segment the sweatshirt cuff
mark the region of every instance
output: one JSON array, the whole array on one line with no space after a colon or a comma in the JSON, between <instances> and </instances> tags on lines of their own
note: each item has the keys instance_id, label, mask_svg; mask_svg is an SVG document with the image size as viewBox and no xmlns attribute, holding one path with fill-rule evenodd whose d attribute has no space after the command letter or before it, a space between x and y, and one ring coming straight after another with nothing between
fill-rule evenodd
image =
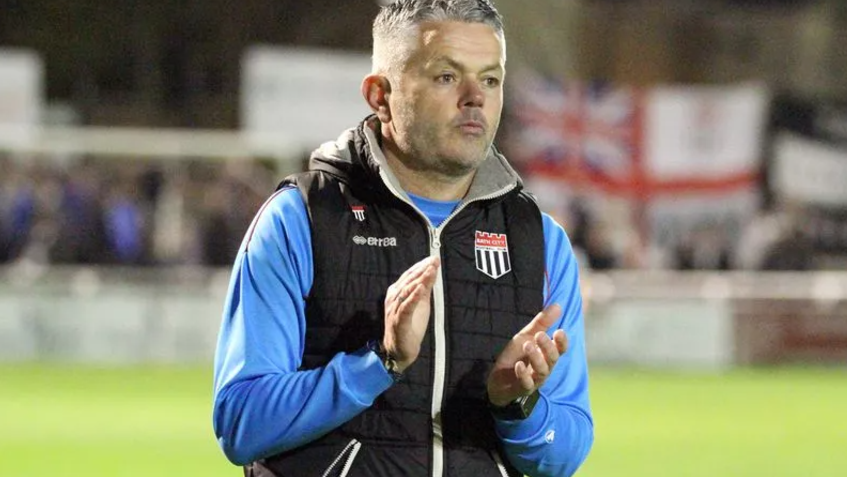
<instances>
[{"instance_id":1,"label":"sweatshirt cuff","mask_svg":"<svg viewBox=\"0 0 847 477\"><path fill-rule=\"evenodd\" d=\"M370 406L377 397L391 387L394 381L377 355L365 347L357 352L343 356L343 364L341 368L345 370L345 388L348 394L362 405Z\"/></svg>"},{"instance_id":2,"label":"sweatshirt cuff","mask_svg":"<svg viewBox=\"0 0 847 477\"><path fill-rule=\"evenodd\" d=\"M549 418L549 404L545 396L541 394L532 412L526 419L520 420L504 420L495 418L495 429L499 437L505 441L516 443L530 441L536 436L544 431L543 427Z\"/></svg>"}]
</instances>

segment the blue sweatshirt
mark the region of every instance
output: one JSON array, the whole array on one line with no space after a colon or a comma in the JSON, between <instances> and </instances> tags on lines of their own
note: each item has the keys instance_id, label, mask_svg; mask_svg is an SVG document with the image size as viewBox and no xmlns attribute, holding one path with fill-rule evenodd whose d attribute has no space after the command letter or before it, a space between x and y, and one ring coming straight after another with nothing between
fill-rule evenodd
<instances>
[{"instance_id":1,"label":"blue sweatshirt","mask_svg":"<svg viewBox=\"0 0 847 477\"><path fill-rule=\"evenodd\" d=\"M263 205L246 235L234 265L223 316L215 360L213 425L219 444L230 461L239 466L308 443L344 423L369 407L394 382L376 355L364 348L356 353L339 353L324 367L300 372L306 328L305 301L313 282L312 254L309 222L303 198L295 188L278 191ZM570 345L540 390L541 397L530 417L521 421L496 420L495 427L510 461L521 471L535 477L572 475L587 456L593 441L593 422L589 405L583 317L576 260L564 230L548 214L543 214L546 270L544 304L559 303L564 313L548 333L564 328ZM437 226L453 211L458 202L439 202L409 195L417 207Z\"/></svg>"}]
</instances>

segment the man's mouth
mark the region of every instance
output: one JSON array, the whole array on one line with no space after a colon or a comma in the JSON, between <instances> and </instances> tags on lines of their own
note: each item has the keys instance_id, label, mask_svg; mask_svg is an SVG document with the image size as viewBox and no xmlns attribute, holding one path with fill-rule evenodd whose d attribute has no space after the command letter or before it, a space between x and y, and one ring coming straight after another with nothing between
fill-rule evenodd
<instances>
[{"instance_id":1,"label":"man's mouth","mask_svg":"<svg viewBox=\"0 0 847 477\"><path fill-rule=\"evenodd\" d=\"M471 121L464 121L459 124L459 128L462 132L466 134L477 135L483 135L485 132L485 127L482 122L470 120Z\"/></svg>"}]
</instances>

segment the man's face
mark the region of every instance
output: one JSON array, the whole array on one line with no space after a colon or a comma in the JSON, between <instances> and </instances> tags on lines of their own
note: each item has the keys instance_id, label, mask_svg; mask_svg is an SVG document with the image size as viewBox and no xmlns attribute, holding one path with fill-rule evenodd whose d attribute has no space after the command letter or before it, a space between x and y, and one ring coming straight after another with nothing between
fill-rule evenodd
<instances>
[{"instance_id":1,"label":"man's face","mask_svg":"<svg viewBox=\"0 0 847 477\"><path fill-rule=\"evenodd\" d=\"M485 158L498 128L502 108L505 59L504 44L492 28L484 24L453 22L433 22L423 24L413 42L413 49L398 78L393 82L389 100L392 118L388 128L401 153L400 159L409 169L433 171L450 176L463 176L475 170Z\"/></svg>"}]
</instances>

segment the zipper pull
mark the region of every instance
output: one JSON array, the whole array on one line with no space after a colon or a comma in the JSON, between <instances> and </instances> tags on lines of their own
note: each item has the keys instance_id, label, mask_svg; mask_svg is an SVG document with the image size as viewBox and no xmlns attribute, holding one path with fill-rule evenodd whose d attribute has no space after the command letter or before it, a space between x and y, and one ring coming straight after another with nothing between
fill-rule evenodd
<instances>
[{"instance_id":1,"label":"zipper pull","mask_svg":"<svg viewBox=\"0 0 847 477\"><path fill-rule=\"evenodd\" d=\"M440 249L441 245L438 229L432 228L434 229L430 229L431 241L431 249L436 250Z\"/></svg>"}]
</instances>

